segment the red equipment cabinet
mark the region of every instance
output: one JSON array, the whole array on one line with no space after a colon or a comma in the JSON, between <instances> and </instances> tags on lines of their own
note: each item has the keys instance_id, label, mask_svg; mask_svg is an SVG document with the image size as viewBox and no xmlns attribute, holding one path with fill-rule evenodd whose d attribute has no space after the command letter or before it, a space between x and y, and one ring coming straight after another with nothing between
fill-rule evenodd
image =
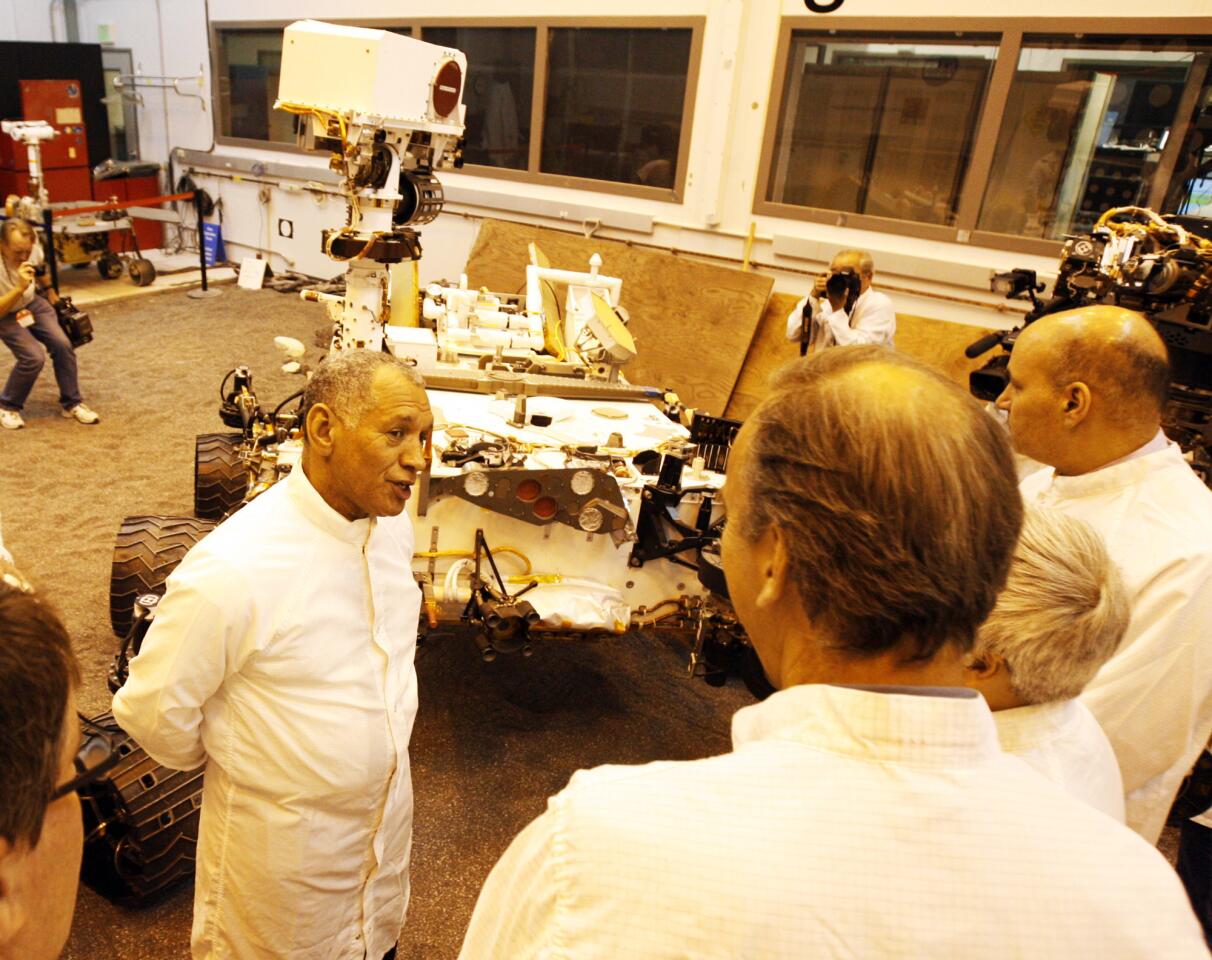
<instances>
[{"instance_id":1,"label":"red equipment cabinet","mask_svg":"<svg viewBox=\"0 0 1212 960\"><path fill-rule=\"evenodd\" d=\"M73 80L20 80L23 120L44 120L58 131L58 136L41 144L41 156L47 190L52 202L92 199L91 178L80 82ZM28 180L27 147L6 136L0 136L0 185L5 193L25 194Z\"/></svg>"}]
</instances>

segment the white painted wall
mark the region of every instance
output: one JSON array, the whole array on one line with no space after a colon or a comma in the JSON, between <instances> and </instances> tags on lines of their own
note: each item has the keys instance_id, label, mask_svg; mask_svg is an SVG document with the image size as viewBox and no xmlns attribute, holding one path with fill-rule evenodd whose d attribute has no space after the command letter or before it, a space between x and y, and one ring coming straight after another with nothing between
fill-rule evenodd
<instances>
[{"instance_id":1,"label":"white painted wall","mask_svg":"<svg viewBox=\"0 0 1212 960\"><path fill-rule=\"evenodd\" d=\"M1048 273L1054 261L975 247L753 215L752 210L781 18L788 15L843 28L848 17L1065 16L1099 19L1142 15L1139 0L1077 0L1060 10L1052 0L845 0L844 14L813 16L799 0L612 0L608 13L612 17L677 16L703 16L706 23L684 202L676 204L457 173L443 174L444 183L506 197L638 212L656 219L652 235L602 229L599 235L740 261L751 222L756 235L751 258L786 292L803 292L821 262L776 255L775 235L819 243L821 259L840 246L857 246L872 250L885 285L918 293L893 293L901 310L939 318L990 325L1010 325L1014 316L996 312L997 299L979 287L985 271L1026 265ZM107 24L116 46L130 47L143 73L194 76L203 64L206 110L195 100L148 90L139 114L143 157L164 161L171 145L206 150L213 142L205 0L78 0L81 40L96 39L98 25ZM323 276L340 272L320 251L320 229L341 222L342 205L295 189L272 188L262 202L260 185L202 176L203 186L223 202L224 230L233 257L248 253L239 243L271 250L271 263ZM209 0L210 21L258 23L342 14L346 20L405 21L414 16L499 17L505 12L498 0L447 0L439 8L427 0L353 0L339 7L329 0ZM448 205L447 213L423 230L422 280L456 276L465 261L480 219L492 210ZM38 22L49 38L49 4L0 0L0 36L28 38ZM604 13L600 6L556 0L517 0L508 7L508 16L592 16ZM1162 34L1168 17L1205 17L1212 35L1212 0L1163 0L1147 7ZM220 146L216 153L324 167L323 158ZM972 266L970 286L935 282L957 264ZM496 212L498 216L556 226L559 220ZM293 221L294 239L277 236L278 217Z\"/></svg>"},{"instance_id":2,"label":"white painted wall","mask_svg":"<svg viewBox=\"0 0 1212 960\"><path fill-rule=\"evenodd\" d=\"M55 40L62 41L66 39L66 33L61 13L61 4L47 2L43 0L0 0L0 41L51 42ZM54 21L52 37L52 16Z\"/></svg>"}]
</instances>

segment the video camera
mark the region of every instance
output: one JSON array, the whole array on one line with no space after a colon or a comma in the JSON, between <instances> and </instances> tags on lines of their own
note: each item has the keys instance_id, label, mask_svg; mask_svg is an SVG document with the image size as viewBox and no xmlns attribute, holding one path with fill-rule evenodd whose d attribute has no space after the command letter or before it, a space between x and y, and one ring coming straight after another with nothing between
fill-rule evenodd
<instances>
[{"instance_id":1,"label":"video camera","mask_svg":"<svg viewBox=\"0 0 1212 960\"><path fill-rule=\"evenodd\" d=\"M1045 289L1032 270L1018 269L992 276L991 289L1011 299L1028 300L1032 306L1021 326L1007 332L992 333L972 343L964 353L972 359L999 345L1003 352L969 375L970 392L981 400L995 400L1007 386L1009 356L1022 329L1044 315L1094 304L1113 304L1143 313L1167 344L1172 376L1170 398L1162 421L1168 435L1193 455L1193 467L1212 486L1212 218L1162 216L1147 208L1127 207L1106 210L1088 234L1070 236L1064 245L1052 294L1045 302L1038 295Z\"/></svg>"},{"instance_id":2,"label":"video camera","mask_svg":"<svg viewBox=\"0 0 1212 960\"><path fill-rule=\"evenodd\" d=\"M88 314L76 307L72 302L70 297L60 297L54 305L58 321L67 336L73 347L79 347L93 340L93 328Z\"/></svg>"}]
</instances>

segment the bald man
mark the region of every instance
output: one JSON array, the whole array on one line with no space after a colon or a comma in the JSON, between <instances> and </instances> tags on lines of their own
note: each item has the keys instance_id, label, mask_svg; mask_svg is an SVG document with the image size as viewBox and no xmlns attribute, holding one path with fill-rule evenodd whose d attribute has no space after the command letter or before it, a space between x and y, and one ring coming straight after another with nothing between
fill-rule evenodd
<instances>
[{"instance_id":1,"label":"bald man","mask_svg":"<svg viewBox=\"0 0 1212 960\"><path fill-rule=\"evenodd\" d=\"M1166 348L1153 327L1139 314L1118 307L1093 306L1042 317L1020 334L1009 363L1010 382L996 405L1007 412L1012 439L1019 452L1050 466L1026 478L1020 486L1025 499L1087 521L1102 535L1127 584L1132 618L1120 647L1080 696L1098 719L1112 743L1124 778L1127 823L1150 842L1157 840L1178 787L1212 730L1212 495L1159 427L1170 384Z\"/></svg>"},{"instance_id":2,"label":"bald man","mask_svg":"<svg viewBox=\"0 0 1212 960\"><path fill-rule=\"evenodd\" d=\"M829 273L818 278L811 293L796 304L786 318L786 336L789 341L802 341L807 336L807 346L814 351L837 345L862 345L871 344L892 347L896 328L895 307L888 296L872 288L874 263L870 253L860 250L841 250L831 260ZM859 292L851 304L844 295L830 294L826 289L827 278L845 272L851 272L859 278Z\"/></svg>"}]
</instances>

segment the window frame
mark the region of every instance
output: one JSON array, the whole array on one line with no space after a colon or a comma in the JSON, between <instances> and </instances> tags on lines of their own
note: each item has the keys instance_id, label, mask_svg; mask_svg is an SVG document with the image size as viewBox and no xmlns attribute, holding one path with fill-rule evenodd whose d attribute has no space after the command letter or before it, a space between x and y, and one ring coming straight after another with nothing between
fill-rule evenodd
<instances>
[{"instance_id":1,"label":"window frame","mask_svg":"<svg viewBox=\"0 0 1212 960\"><path fill-rule=\"evenodd\" d=\"M941 18L847 17L834 19L824 26L819 18L798 16L782 18L752 204L754 215L818 223L1050 257L1058 256L1064 241L1003 234L976 228L989 180L997 141L1025 36L1053 34L1079 37L1128 36L1212 37L1212 22L1205 18L1108 18L1092 26L1087 18ZM892 32L910 43L915 35L953 34L958 41L966 34L996 37L998 51L985 93L973 139L972 151L959 199L954 225L938 225L766 200L773 172L777 134L785 104L786 75L794 31L826 34L837 41ZM1171 133L1149 192L1149 204L1159 203L1165 195L1190 124L1197 88L1206 82L1206 76L1196 84L1187 83Z\"/></svg>"},{"instance_id":2,"label":"window frame","mask_svg":"<svg viewBox=\"0 0 1212 960\"><path fill-rule=\"evenodd\" d=\"M682 204L688 175L695 106L697 100L706 16L648 17L415 17L404 19L332 19L332 23L378 29L408 28L412 37L420 39L423 28L529 28L535 30L535 56L527 168L523 170L466 163L458 173L474 177L545 185ZM542 172L540 168L545 117L548 70L549 30L561 28L602 29L690 29L691 38L675 177L672 189ZM220 61L223 32L283 29L293 21L249 21L214 21L210 22L211 86L214 144L268 150L301 155L306 153L296 145L227 135L222 134Z\"/></svg>"}]
</instances>

